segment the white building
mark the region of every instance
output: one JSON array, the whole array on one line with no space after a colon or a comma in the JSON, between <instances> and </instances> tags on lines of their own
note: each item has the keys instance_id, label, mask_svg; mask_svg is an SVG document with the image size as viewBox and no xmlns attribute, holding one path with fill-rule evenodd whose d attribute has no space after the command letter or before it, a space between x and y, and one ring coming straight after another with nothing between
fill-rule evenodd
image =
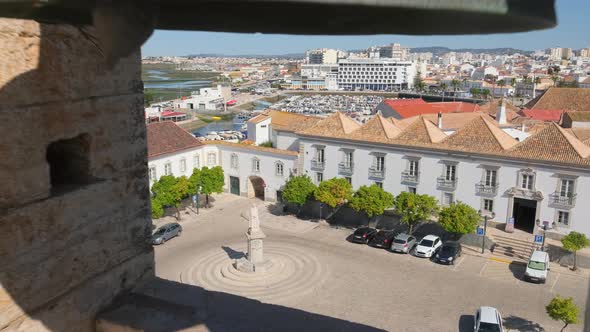
<instances>
[{"instance_id":1,"label":"white building","mask_svg":"<svg viewBox=\"0 0 590 332\"><path fill-rule=\"evenodd\" d=\"M412 87L416 73L416 65L411 62L400 62L390 59L351 58L341 60L338 64L338 85L340 89L349 90L381 90L406 89Z\"/></svg>"},{"instance_id":2,"label":"white building","mask_svg":"<svg viewBox=\"0 0 590 332\"><path fill-rule=\"evenodd\" d=\"M171 122L149 124L147 128L148 146L148 163L150 186L163 175L184 176L190 177L194 168L221 166L224 170L225 180L224 191L251 198L256 197L270 201L274 201L281 198L279 192L289 177L296 173L297 161L297 152L218 141L208 141L203 144L186 131Z\"/></svg>"},{"instance_id":3,"label":"white building","mask_svg":"<svg viewBox=\"0 0 590 332\"><path fill-rule=\"evenodd\" d=\"M339 55L342 55L341 51L333 49L328 49L325 48L321 49L307 50L306 53L306 59L305 64L336 64L338 61Z\"/></svg>"},{"instance_id":4,"label":"white building","mask_svg":"<svg viewBox=\"0 0 590 332\"><path fill-rule=\"evenodd\" d=\"M190 97L180 100L174 101L174 108L191 109L212 111L219 110L223 110L226 102L231 99L231 88L219 85L215 88L202 88L197 92L193 92Z\"/></svg>"}]
</instances>

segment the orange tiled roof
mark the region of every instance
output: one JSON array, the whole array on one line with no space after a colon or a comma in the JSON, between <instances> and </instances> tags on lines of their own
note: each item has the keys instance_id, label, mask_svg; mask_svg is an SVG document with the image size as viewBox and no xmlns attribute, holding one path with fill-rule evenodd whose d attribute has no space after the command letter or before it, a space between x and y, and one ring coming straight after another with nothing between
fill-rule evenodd
<instances>
[{"instance_id":1,"label":"orange tiled roof","mask_svg":"<svg viewBox=\"0 0 590 332\"><path fill-rule=\"evenodd\" d=\"M173 122L169 121L164 121L162 122L154 122L147 125L147 134L148 158L154 157L162 155L202 146L202 143L187 131L183 129Z\"/></svg>"},{"instance_id":2,"label":"orange tiled roof","mask_svg":"<svg viewBox=\"0 0 590 332\"><path fill-rule=\"evenodd\" d=\"M576 88L562 88L552 87L540 96L530 101L526 106L530 109L554 109L574 111L590 111L590 89Z\"/></svg>"},{"instance_id":3,"label":"orange tiled roof","mask_svg":"<svg viewBox=\"0 0 590 332\"><path fill-rule=\"evenodd\" d=\"M377 114L368 121L361 127L353 132L350 137L358 138L381 139L390 139L394 138L400 134L402 130L394 125L391 121L389 121L380 114Z\"/></svg>"},{"instance_id":4,"label":"orange tiled roof","mask_svg":"<svg viewBox=\"0 0 590 332\"><path fill-rule=\"evenodd\" d=\"M477 117L451 135L446 138L441 144L470 150L481 150L489 152L502 152L515 146L518 142L513 138L498 127L497 123L495 123L486 115L480 113Z\"/></svg>"},{"instance_id":5,"label":"orange tiled roof","mask_svg":"<svg viewBox=\"0 0 590 332\"><path fill-rule=\"evenodd\" d=\"M335 113L319 121L314 125L299 132L300 133L305 135L322 136L334 137L341 136L346 136L354 131L360 127L358 123L346 116L340 112L335 112Z\"/></svg>"},{"instance_id":6,"label":"orange tiled roof","mask_svg":"<svg viewBox=\"0 0 590 332\"><path fill-rule=\"evenodd\" d=\"M321 117L313 116L308 116L301 114L273 110L268 113L271 119L272 128L276 130L288 131L295 132L293 131L303 130L310 127L314 125L323 119Z\"/></svg>"},{"instance_id":7,"label":"orange tiled roof","mask_svg":"<svg viewBox=\"0 0 590 332\"><path fill-rule=\"evenodd\" d=\"M434 143L438 143L448 136L440 129L432 123L421 116L420 116L415 119L413 123L406 128L396 139L407 143L427 144Z\"/></svg>"}]
</instances>

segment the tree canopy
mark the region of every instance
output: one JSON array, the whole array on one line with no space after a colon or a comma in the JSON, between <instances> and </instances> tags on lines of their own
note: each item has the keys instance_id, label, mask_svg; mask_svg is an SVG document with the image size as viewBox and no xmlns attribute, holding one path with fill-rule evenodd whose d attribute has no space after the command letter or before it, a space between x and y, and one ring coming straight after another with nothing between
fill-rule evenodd
<instances>
[{"instance_id":1,"label":"tree canopy","mask_svg":"<svg viewBox=\"0 0 590 332\"><path fill-rule=\"evenodd\" d=\"M374 216L383 214L384 210L393 206L394 196L390 193L385 191L377 185L374 184L370 186L361 186L349 201L349 206L356 211L363 212L370 218Z\"/></svg>"},{"instance_id":2,"label":"tree canopy","mask_svg":"<svg viewBox=\"0 0 590 332\"><path fill-rule=\"evenodd\" d=\"M152 197L150 201L151 209L151 215L153 219L157 219L163 217L164 213L163 207L161 203L157 198L153 197Z\"/></svg>"},{"instance_id":3,"label":"tree canopy","mask_svg":"<svg viewBox=\"0 0 590 332\"><path fill-rule=\"evenodd\" d=\"M316 189L314 193L315 198L319 201L326 204L331 207L334 208L340 205L344 204L349 201L352 196L353 191L352 186L346 179L342 178L333 178L325 181L322 181Z\"/></svg>"},{"instance_id":4,"label":"tree canopy","mask_svg":"<svg viewBox=\"0 0 590 332\"><path fill-rule=\"evenodd\" d=\"M577 251L582 249L590 245L590 240L582 233L573 231L561 239L562 244L563 248L574 253L574 264L573 269L575 270L577 269L577 265L576 261Z\"/></svg>"},{"instance_id":5,"label":"tree canopy","mask_svg":"<svg viewBox=\"0 0 590 332\"><path fill-rule=\"evenodd\" d=\"M401 221L407 224L409 228L409 232L412 232L413 226L421 220L425 220L438 212L438 202L434 197L427 195L422 195L406 192L401 192L394 200L394 205L397 212L401 217Z\"/></svg>"},{"instance_id":6,"label":"tree canopy","mask_svg":"<svg viewBox=\"0 0 590 332\"><path fill-rule=\"evenodd\" d=\"M317 187L307 175L298 175L290 178L286 183L283 190L282 196L284 201L301 206L305 204L315 191Z\"/></svg>"},{"instance_id":7,"label":"tree canopy","mask_svg":"<svg viewBox=\"0 0 590 332\"><path fill-rule=\"evenodd\" d=\"M206 205L210 204L209 203L209 195L213 193L220 193L223 191L223 187L225 183L223 170L220 166L216 166L211 168L205 167L201 168L199 176L200 192L206 195Z\"/></svg>"},{"instance_id":8,"label":"tree canopy","mask_svg":"<svg viewBox=\"0 0 590 332\"><path fill-rule=\"evenodd\" d=\"M176 218L180 220L180 214L179 207L182 200L184 198L189 194L189 180L184 176L177 178L171 175L167 176L162 176L157 182L153 184L152 189L153 196L152 199L152 214L154 214L154 210L155 208L156 215L163 215L163 209L161 213L158 211L165 206L174 206L178 212Z\"/></svg>"},{"instance_id":9,"label":"tree canopy","mask_svg":"<svg viewBox=\"0 0 590 332\"><path fill-rule=\"evenodd\" d=\"M565 324L561 330L562 331L570 324L576 324L578 321L578 315L579 309L573 301L573 298L563 298L559 296L555 296L546 307L546 312L553 320L557 320L561 321Z\"/></svg>"},{"instance_id":10,"label":"tree canopy","mask_svg":"<svg viewBox=\"0 0 590 332\"><path fill-rule=\"evenodd\" d=\"M461 202L456 202L447 207L442 208L439 214L439 222L446 231L459 234L465 234L474 232L480 219L478 212L470 206Z\"/></svg>"}]
</instances>

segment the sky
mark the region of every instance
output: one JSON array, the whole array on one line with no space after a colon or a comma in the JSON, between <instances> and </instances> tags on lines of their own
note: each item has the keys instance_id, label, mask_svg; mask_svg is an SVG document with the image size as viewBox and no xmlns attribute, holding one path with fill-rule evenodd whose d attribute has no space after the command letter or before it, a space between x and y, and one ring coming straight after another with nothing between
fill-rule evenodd
<instances>
[{"instance_id":1,"label":"sky","mask_svg":"<svg viewBox=\"0 0 590 332\"><path fill-rule=\"evenodd\" d=\"M319 48L331 48L347 50L362 49L375 45L383 45L395 42L410 47L445 46L451 48L488 48L511 47L526 50L534 50L555 47L569 47L575 49L590 47L590 34L587 16L590 12L590 0L556 0L556 7L558 24L556 28L545 30L522 33L462 36L413 36L391 35L347 36L314 36L263 34L247 34L231 33L157 30L142 47L142 55L147 56L174 55L179 56L193 54L211 53L229 55L277 55L293 53L303 53L306 49Z\"/></svg>"}]
</instances>

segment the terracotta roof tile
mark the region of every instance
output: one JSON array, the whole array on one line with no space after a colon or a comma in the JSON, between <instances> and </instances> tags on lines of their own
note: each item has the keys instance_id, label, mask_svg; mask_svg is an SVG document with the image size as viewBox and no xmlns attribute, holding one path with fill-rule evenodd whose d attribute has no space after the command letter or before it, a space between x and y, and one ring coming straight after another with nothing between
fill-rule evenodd
<instances>
[{"instance_id":1,"label":"terracotta roof tile","mask_svg":"<svg viewBox=\"0 0 590 332\"><path fill-rule=\"evenodd\" d=\"M574 136L581 141L585 141L589 139L590 139L590 128L569 128L564 130L566 130L566 131Z\"/></svg>"},{"instance_id":2,"label":"terracotta roof tile","mask_svg":"<svg viewBox=\"0 0 590 332\"><path fill-rule=\"evenodd\" d=\"M446 138L441 144L469 151L501 152L514 146L519 142L499 128L497 124L492 121L487 115L479 114L480 115L454 133Z\"/></svg>"},{"instance_id":3,"label":"terracotta roof tile","mask_svg":"<svg viewBox=\"0 0 590 332\"><path fill-rule=\"evenodd\" d=\"M511 149L509 153L512 157L568 163L590 165L590 160L586 159L590 156L590 147L584 144L555 123L551 123Z\"/></svg>"},{"instance_id":4,"label":"terracotta roof tile","mask_svg":"<svg viewBox=\"0 0 590 332\"><path fill-rule=\"evenodd\" d=\"M377 114L368 121L361 127L353 132L350 137L357 138L380 139L392 139L399 135L403 131L397 127L390 121L389 121L381 115Z\"/></svg>"},{"instance_id":5,"label":"terracotta roof tile","mask_svg":"<svg viewBox=\"0 0 590 332\"><path fill-rule=\"evenodd\" d=\"M560 121L561 117L561 116L564 112L564 110L551 110L533 109L535 110L527 109L522 110L522 111L524 115L532 119L544 121L552 121L556 122Z\"/></svg>"},{"instance_id":6,"label":"terracotta roof tile","mask_svg":"<svg viewBox=\"0 0 590 332\"><path fill-rule=\"evenodd\" d=\"M406 128L404 130L395 140L407 143L427 144L438 143L448 136L441 130L432 123L424 118L425 117L420 116L415 119L413 123Z\"/></svg>"},{"instance_id":7,"label":"terracotta roof tile","mask_svg":"<svg viewBox=\"0 0 590 332\"><path fill-rule=\"evenodd\" d=\"M150 158L179 151L199 147L203 145L192 135L171 121L164 121L162 122L155 122L147 125L147 134L148 158Z\"/></svg>"},{"instance_id":8,"label":"terracotta roof tile","mask_svg":"<svg viewBox=\"0 0 590 332\"><path fill-rule=\"evenodd\" d=\"M268 112L264 112L252 118L247 121L249 123L255 123L253 124L259 123L263 121L268 119L269 117L269 116Z\"/></svg>"},{"instance_id":9,"label":"terracotta roof tile","mask_svg":"<svg viewBox=\"0 0 590 332\"><path fill-rule=\"evenodd\" d=\"M590 122L590 112L566 112L567 116L573 121L580 122Z\"/></svg>"},{"instance_id":10,"label":"terracotta roof tile","mask_svg":"<svg viewBox=\"0 0 590 332\"><path fill-rule=\"evenodd\" d=\"M554 109L576 111L590 111L590 89L576 88L563 88L551 87L544 93L527 104L527 108L532 109Z\"/></svg>"},{"instance_id":11,"label":"terracotta roof tile","mask_svg":"<svg viewBox=\"0 0 590 332\"><path fill-rule=\"evenodd\" d=\"M299 132L300 134L307 135L316 136L339 137L345 136L351 133L361 126L356 122L350 118L339 112L335 112L335 113L319 121L314 125Z\"/></svg>"},{"instance_id":12,"label":"terracotta roof tile","mask_svg":"<svg viewBox=\"0 0 590 332\"><path fill-rule=\"evenodd\" d=\"M321 117L313 116L308 116L301 114L273 110L268 113L271 119L272 128L276 130L287 131L293 132L306 129L314 125L323 119Z\"/></svg>"},{"instance_id":13,"label":"terracotta roof tile","mask_svg":"<svg viewBox=\"0 0 590 332\"><path fill-rule=\"evenodd\" d=\"M278 149L274 148L264 147L247 144L235 143L224 141L217 141L214 140L210 141L203 141L203 144L210 145L220 145L232 147L241 149L257 151L266 152L275 154L279 154L293 156L298 156L298 152L294 151Z\"/></svg>"}]
</instances>

